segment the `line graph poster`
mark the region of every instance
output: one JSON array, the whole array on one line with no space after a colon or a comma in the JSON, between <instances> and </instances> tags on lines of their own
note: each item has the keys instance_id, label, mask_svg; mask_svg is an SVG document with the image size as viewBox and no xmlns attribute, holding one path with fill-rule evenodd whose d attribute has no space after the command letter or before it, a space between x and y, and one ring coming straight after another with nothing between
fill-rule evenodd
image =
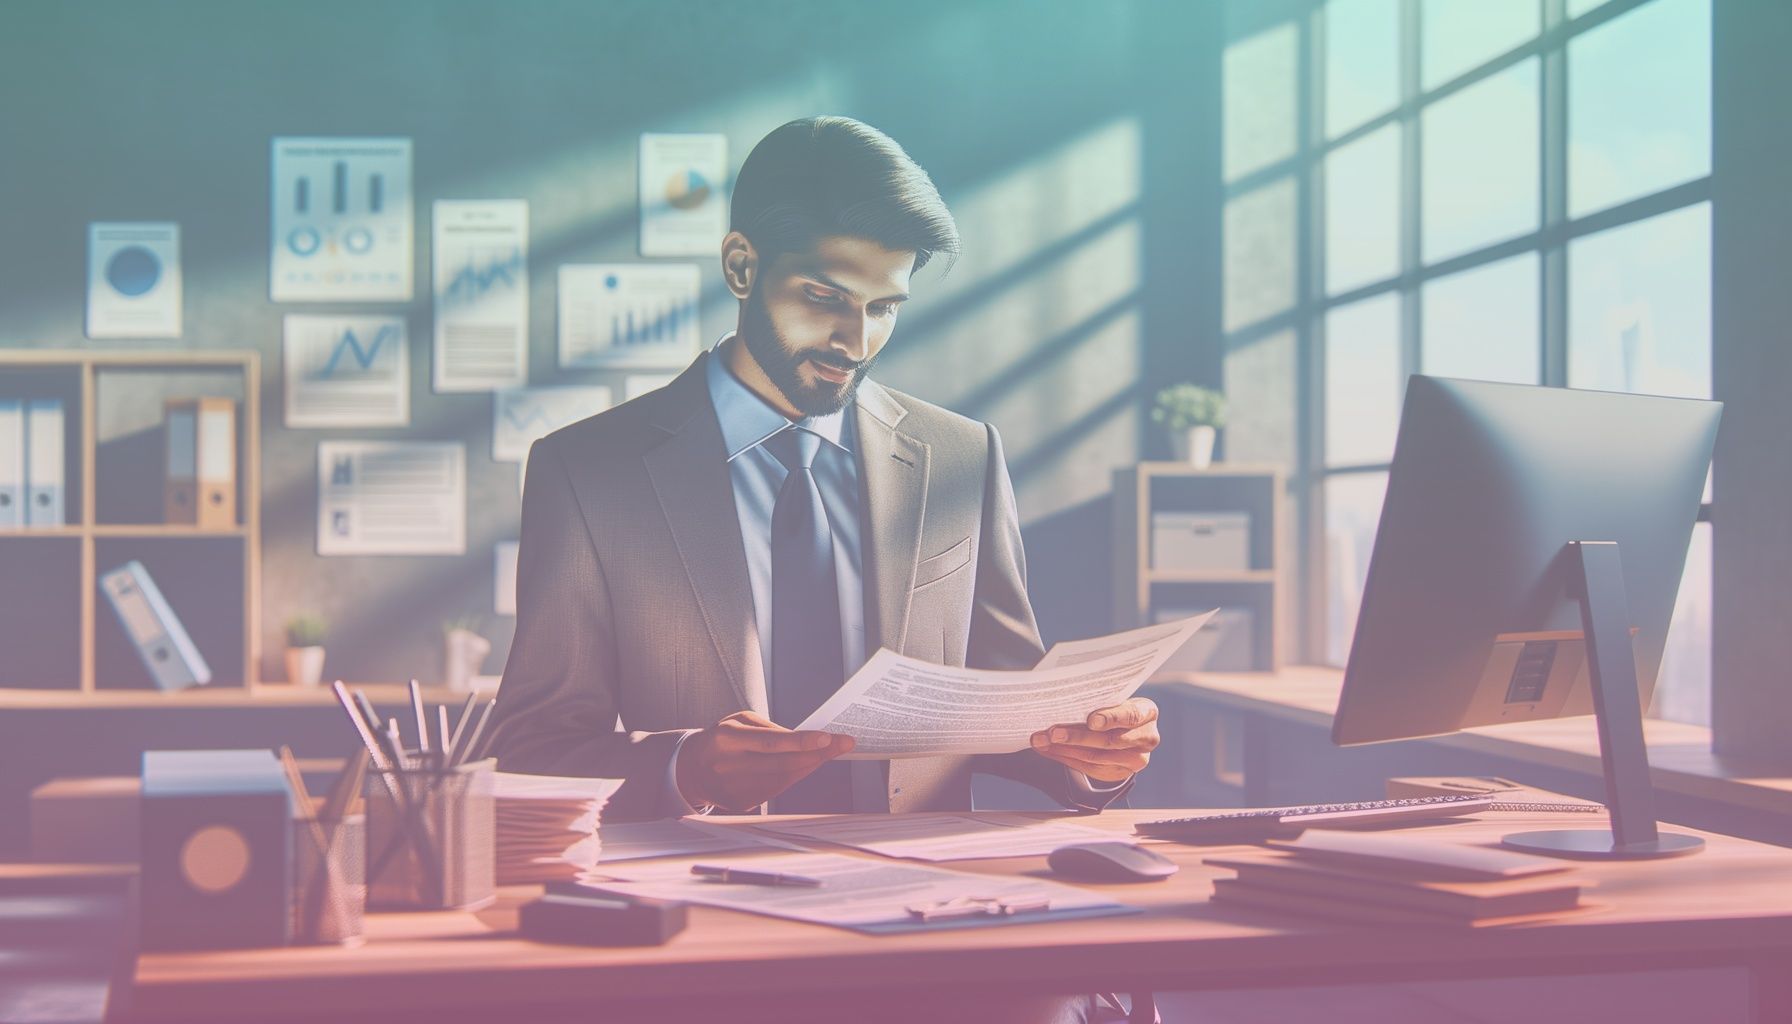
<instances>
[{"instance_id":1,"label":"line graph poster","mask_svg":"<svg viewBox=\"0 0 1792 1024\"><path fill-rule=\"evenodd\" d=\"M527 383L528 293L528 205L522 200L438 201L433 204L433 287L435 315L432 382L435 392L460 392L519 387Z\"/></svg>"},{"instance_id":2,"label":"line graph poster","mask_svg":"<svg viewBox=\"0 0 1792 1024\"><path fill-rule=\"evenodd\" d=\"M610 388L602 386L555 386L494 392L492 457L494 461L521 461L525 459L533 442L562 427L608 409L613 398Z\"/></svg>"},{"instance_id":3,"label":"line graph poster","mask_svg":"<svg viewBox=\"0 0 1792 1024\"><path fill-rule=\"evenodd\" d=\"M413 220L411 186L412 144L409 138L276 138L272 145L272 214L270 298L274 301L400 301L412 298L412 254Z\"/></svg>"},{"instance_id":4,"label":"line graph poster","mask_svg":"<svg viewBox=\"0 0 1792 1024\"><path fill-rule=\"evenodd\" d=\"M338 317L293 314L285 317L283 350L285 427L296 428L367 426L406 426L409 422L409 362L406 323L403 317L379 316Z\"/></svg>"},{"instance_id":5,"label":"line graph poster","mask_svg":"<svg viewBox=\"0 0 1792 1024\"><path fill-rule=\"evenodd\" d=\"M91 223L89 233L89 273L86 333L89 338L178 338L182 330L182 294L178 223Z\"/></svg>"},{"instance_id":6,"label":"line graph poster","mask_svg":"<svg viewBox=\"0 0 1792 1024\"><path fill-rule=\"evenodd\" d=\"M640 252L643 257L694 256L719 257L721 242L727 231L728 211L723 188L727 174L727 138L723 134L645 133L640 136L638 179L640 226Z\"/></svg>"},{"instance_id":7,"label":"line graph poster","mask_svg":"<svg viewBox=\"0 0 1792 1024\"><path fill-rule=\"evenodd\" d=\"M682 369L696 355L699 345L699 267L695 264L572 264L560 266L558 304L558 359L561 368L650 369Z\"/></svg>"}]
</instances>

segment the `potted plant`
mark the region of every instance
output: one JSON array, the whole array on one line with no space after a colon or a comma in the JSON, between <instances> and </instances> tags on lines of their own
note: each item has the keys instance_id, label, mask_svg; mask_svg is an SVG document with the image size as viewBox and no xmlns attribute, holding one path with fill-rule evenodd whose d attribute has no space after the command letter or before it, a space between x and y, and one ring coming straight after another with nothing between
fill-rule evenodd
<instances>
[{"instance_id":1,"label":"potted plant","mask_svg":"<svg viewBox=\"0 0 1792 1024\"><path fill-rule=\"evenodd\" d=\"M1189 383L1181 383L1162 389L1157 393L1151 413L1153 422L1163 425L1168 432L1176 459L1192 463L1197 468L1207 468L1211 463L1217 429L1225 425L1227 414L1227 403L1224 394Z\"/></svg>"},{"instance_id":2,"label":"potted plant","mask_svg":"<svg viewBox=\"0 0 1792 1024\"><path fill-rule=\"evenodd\" d=\"M322 618L312 613L297 613L286 621L287 646L284 653L286 676L289 683L299 686L320 686L325 656L325 642L328 626Z\"/></svg>"},{"instance_id":3,"label":"potted plant","mask_svg":"<svg viewBox=\"0 0 1792 1024\"><path fill-rule=\"evenodd\" d=\"M478 633L481 622L481 616L469 614L444 621L445 662L444 683L448 689L459 692L472 692L475 688L474 681L491 649L491 642Z\"/></svg>"}]
</instances>

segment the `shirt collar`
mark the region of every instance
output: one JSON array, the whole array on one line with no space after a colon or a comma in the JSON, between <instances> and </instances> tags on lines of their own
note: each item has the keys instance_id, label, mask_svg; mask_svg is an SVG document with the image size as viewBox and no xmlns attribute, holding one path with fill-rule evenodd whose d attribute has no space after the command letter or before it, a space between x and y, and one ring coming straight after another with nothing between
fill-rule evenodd
<instances>
[{"instance_id":1,"label":"shirt collar","mask_svg":"<svg viewBox=\"0 0 1792 1024\"><path fill-rule=\"evenodd\" d=\"M829 415L806 417L793 423L740 381L725 365L725 347L737 336L731 331L715 344L706 366L707 385L719 423L729 461L778 433L793 426L799 426L816 434L842 452L851 453L850 418L845 414L853 405Z\"/></svg>"}]
</instances>

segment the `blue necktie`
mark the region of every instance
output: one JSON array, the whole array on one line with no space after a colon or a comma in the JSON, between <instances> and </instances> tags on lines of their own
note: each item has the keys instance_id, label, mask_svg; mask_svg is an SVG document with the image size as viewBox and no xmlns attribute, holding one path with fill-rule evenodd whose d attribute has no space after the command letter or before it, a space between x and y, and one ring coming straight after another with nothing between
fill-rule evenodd
<instances>
[{"instance_id":1,"label":"blue necktie","mask_svg":"<svg viewBox=\"0 0 1792 1024\"><path fill-rule=\"evenodd\" d=\"M831 529L812 468L822 440L819 434L794 426L764 441L765 448L788 470L774 505L771 526L772 583L772 616L770 706L774 722L794 729L842 685L844 674L840 616ZM847 763L831 761L772 800L773 813L823 813L851 811L851 781Z\"/></svg>"}]
</instances>

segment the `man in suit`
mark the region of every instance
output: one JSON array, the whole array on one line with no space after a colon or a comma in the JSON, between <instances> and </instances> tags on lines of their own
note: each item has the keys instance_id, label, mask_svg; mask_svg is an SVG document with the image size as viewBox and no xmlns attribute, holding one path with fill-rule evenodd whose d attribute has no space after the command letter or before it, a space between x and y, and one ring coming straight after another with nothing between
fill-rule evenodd
<instances>
[{"instance_id":1,"label":"man in suit","mask_svg":"<svg viewBox=\"0 0 1792 1024\"><path fill-rule=\"evenodd\" d=\"M738 173L722 257L725 282L741 303L737 329L664 388L546 436L530 451L517 575L517 630L498 699L491 748L505 771L625 778L606 816L648 817L705 810L902 811L970 809L972 771L989 771L1030 783L1070 807L1097 810L1123 794L1158 742L1155 705L1139 697L1034 735L1032 749L996 756L853 762L834 760L853 746L850 737L792 730L880 646L944 665L1028 669L1043 655L1025 584L1024 556L1013 494L996 429L875 384L867 376L892 333L913 273L937 255L957 253L957 228L929 177L892 139L846 118L809 118L780 126L757 145Z\"/></svg>"}]
</instances>

